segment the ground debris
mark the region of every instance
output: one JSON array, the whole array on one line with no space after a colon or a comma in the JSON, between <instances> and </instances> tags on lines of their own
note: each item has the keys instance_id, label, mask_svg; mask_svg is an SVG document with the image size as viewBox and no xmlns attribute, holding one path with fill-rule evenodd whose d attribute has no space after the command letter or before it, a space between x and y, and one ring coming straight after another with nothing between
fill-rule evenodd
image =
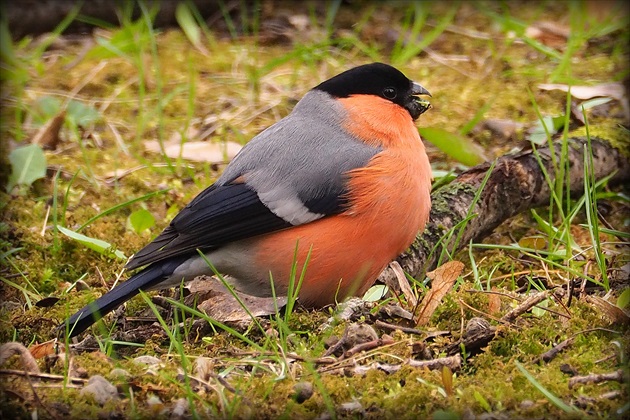
<instances>
[{"instance_id":1,"label":"ground debris","mask_svg":"<svg viewBox=\"0 0 630 420\"><path fill-rule=\"evenodd\" d=\"M399 364L391 364L376 362L366 365L357 365L349 369L345 369L343 373L357 375L363 375L372 370L379 370L389 374L399 371L402 367L406 365L411 367L432 370L439 370L446 367L455 372L460 370L462 359L460 355L456 354L457 355L428 360L424 360L408 359L405 363Z\"/></svg>"},{"instance_id":2,"label":"ground debris","mask_svg":"<svg viewBox=\"0 0 630 420\"><path fill-rule=\"evenodd\" d=\"M444 297L452 287L464 268L464 264L458 261L449 261L426 275L432 280L430 291L425 296L416 312L416 325L426 325Z\"/></svg>"},{"instance_id":3,"label":"ground debris","mask_svg":"<svg viewBox=\"0 0 630 420\"><path fill-rule=\"evenodd\" d=\"M362 323L352 323L347 326L341 338L332 344L323 355L323 357L334 355L343 357L342 353L347 352L354 348L357 348L367 343L375 343L378 339L378 335L372 326ZM364 350L368 349L363 346Z\"/></svg>"},{"instance_id":4,"label":"ground debris","mask_svg":"<svg viewBox=\"0 0 630 420\"><path fill-rule=\"evenodd\" d=\"M20 343L14 342L11 342L0 345L0 366L4 365L5 362L14 355L18 355L20 358L21 365L26 372L39 373L40 370L35 359L29 350L25 346Z\"/></svg>"},{"instance_id":5,"label":"ground debris","mask_svg":"<svg viewBox=\"0 0 630 420\"><path fill-rule=\"evenodd\" d=\"M596 307L604 314L615 324L626 325L630 325L630 316L627 314L620 308L605 299L595 296L585 295L585 300L589 303Z\"/></svg>"},{"instance_id":6,"label":"ground debris","mask_svg":"<svg viewBox=\"0 0 630 420\"><path fill-rule=\"evenodd\" d=\"M80 394L92 396L96 402L102 406L111 400L119 398L117 388L103 377L99 375L93 375L88 381L87 385L81 390Z\"/></svg>"},{"instance_id":7,"label":"ground debris","mask_svg":"<svg viewBox=\"0 0 630 420\"><path fill-rule=\"evenodd\" d=\"M295 384L293 387L294 392L293 397L300 405L307 400L313 395L314 391L313 385L311 382L303 381Z\"/></svg>"},{"instance_id":8,"label":"ground debris","mask_svg":"<svg viewBox=\"0 0 630 420\"><path fill-rule=\"evenodd\" d=\"M442 369L443 367L447 367L453 371L457 371L461 368L461 364L462 360L460 354L455 354L457 355L428 360L417 360L411 359L407 362L412 367L425 368L432 370Z\"/></svg>"},{"instance_id":9,"label":"ground debris","mask_svg":"<svg viewBox=\"0 0 630 420\"><path fill-rule=\"evenodd\" d=\"M539 360L548 363L555 358L558 354L572 345L574 341L574 337L570 337L572 338L567 339L552 347L551 349L544 353L539 357Z\"/></svg>"},{"instance_id":10,"label":"ground debris","mask_svg":"<svg viewBox=\"0 0 630 420\"><path fill-rule=\"evenodd\" d=\"M598 383L609 381L626 382L628 381L627 375L624 375L624 371L620 369L610 373L592 374L581 376L575 376L569 379L568 384L569 388L574 388L577 384Z\"/></svg>"}]
</instances>

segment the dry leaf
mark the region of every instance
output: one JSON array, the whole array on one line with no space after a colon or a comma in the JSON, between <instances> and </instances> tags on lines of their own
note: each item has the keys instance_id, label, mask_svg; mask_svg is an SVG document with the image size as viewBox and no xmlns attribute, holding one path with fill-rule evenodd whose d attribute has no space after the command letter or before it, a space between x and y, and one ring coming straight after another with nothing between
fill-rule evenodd
<instances>
[{"instance_id":1,"label":"dry leaf","mask_svg":"<svg viewBox=\"0 0 630 420\"><path fill-rule=\"evenodd\" d=\"M400 264L396 261L392 261L389 265L393 271L395 275L397 282L395 285L388 284L388 286L394 290L401 291L405 297L406 300L410 308L416 307L417 303L417 300L412 290L408 280Z\"/></svg>"},{"instance_id":2,"label":"dry leaf","mask_svg":"<svg viewBox=\"0 0 630 420\"><path fill-rule=\"evenodd\" d=\"M501 304L500 296L499 295L494 293L490 293L489 295L488 293L488 313L492 315L496 315L500 312ZM492 291L496 291L496 287L492 286Z\"/></svg>"},{"instance_id":3,"label":"dry leaf","mask_svg":"<svg viewBox=\"0 0 630 420\"><path fill-rule=\"evenodd\" d=\"M571 96L577 99L584 100L600 97L610 97L619 101L623 101L625 89L622 83L605 83L593 86L571 86L564 84L539 84L537 88L544 90L559 90L565 92L571 91Z\"/></svg>"},{"instance_id":4,"label":"dry leaf","mask_svg":"<svg viewBox=\"0 0 630 420\"><path fill-rule=\"evenodd\" d=\"M178 142L174 143L164 144L164 154L170 158L175 159L181 157L188 160L200 162L219 163L230 161L239 152L242 147L239 143L228 141L224 143L217 143L206 141L190 141L182 144ZM151 152L162 153L159 142L154 140L144 142L145 149Z\"/></svg>"},{"instance_id":5,"label":"dry leaf","mask_svg":"<svg viewBox=\"0 0 630 420\"><path fill-rule=\"evenodd\" d=\"M216 278L203 276L196 279L187 286L190 291L197 294L198 309L204 311L207 315L220 322L239 322L250 321L251 317L231 293ZM247 307L250 313L254 316L266 316L276 313L276 306L272 297L265 298L248 295L237 292L239 297ZM287 297L277 297L276 302L279 310L286 305Z\"/></svg>"},{"instance_id":6,"label":"dry leaf","mask_svg":"<svg viewBox=\"0 0 630 420\"><path fill-rule=\"evenodd\" d=\"M530 236L521 238L518 242L519 246L523 248L527 248L535 250L543 250L547 249L547 242L545 238L541 236Z\"/></svg>"},{"instance_id":7,"label":"dry leaf","mask_svg":"<svg viewBox=\"0 0 630 420\"><path fill-rule=\"evenodd\" d=\"M598 307L614 324L626 325L630 324L630 317L620 308L608 301L599 297L595 296L590 296L586 295L585 301Z\"/></svg>"},{"instance_id":8,"label":"dry leaf","mask_svg":"<svg viewBox=\"0 0 630 420\"><path fill-rule=\"evenodd\" d=\"M43 149L50 150L55 150L60 141L59 132L65 120L66 111L64 110L48 121L45 125L40 128L31 141L32 144L39 144Z\"/></svg>"},{"instance_id":9,"label":"dry leaf","mask_svg":"<svg viewBox=\"0 0 630 420\"><path fill-rule=\"evenodd\" d=\"M451 261L444 264L431 272L427 273L427 277L431 278L431 289L424 298L421 303L416 320L416 325L426 325L434 312L441 302L442 299L452 287L464 268L464 264L458 261Z\"/></svg>"},{"instance_id":10,"label":"dry leaf","mask_svg":"<svg viewBox=\"0 0 630 420\"><path fill-rule=\"evenodd\" d=\"M442 381L443 387L445 391L448 396L452 396L453 394L453 371L446 365L445 364L442 368Z\"/></svg>"},{"instance_id":11,"label":"dry leaf","mask_svg":"<svg viewBox=\"0 0 630 420\"><path fill-rule=\"evenodd\" d=\"M29 349L30 353L35 359L39 359L49 355L52 355L56 353L56 338L43 343L39 344L32 345Z\"/></svg>"},{"instance_id":12,"label":"dry leaf","mask_svg":"<svg viewBox=\"0 0 630 420\"><path fill-rule=\"evenodd\" d=\"M557 22L541 21L542 22L537 22L527 28L524 34L529 38L534 39L539 41L543 44L552 48L559 49L565 49L567 41L570 35L570 28Z\"/></svg>"},{"instance_id":13,"label":"dry leaf","mask_svg":"<svg viewBox=\"0 0 630 420\"><path fill-rule=\"evenodd\" d=\"M630 104L628 98L625 93L625 86L621 83L604 83L593 86L570 86L563 84L541 84L537 86L543 90L559 90L564 92L568 92L570 87L571 96L576 99L585 100L602 97L611 98L619 102L623 110L623 113L626 120L630 120ZM573 115L577 114L579 119L583 119L581 110L579 106L573 105L577 108L577 112L572 112Z\"/></svg>"},{"instance_id":14,"label":"dry leaf","mask_svg":"<svg viewBox=\"0 0 630 420\"><path fill-rule=\"evenodd\" d=\"M495 137L498 137L502 140L507 140L514 137L518 131L523 130L526 124L516 122L512 120L506 119L486 119L480 123L478 127L475 128L476 131L485 129L490 131Z\"/></svg>"}]
</instances>

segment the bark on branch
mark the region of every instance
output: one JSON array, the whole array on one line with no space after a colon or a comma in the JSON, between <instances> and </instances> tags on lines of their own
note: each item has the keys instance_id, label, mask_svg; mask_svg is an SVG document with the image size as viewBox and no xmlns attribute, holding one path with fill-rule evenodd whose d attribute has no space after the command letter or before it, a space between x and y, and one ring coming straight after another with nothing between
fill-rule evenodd
<instances>
[{"instance_id":1,"label":"bark on branch","mask_svg":"<svg viewBox=\"0 0 630 420\"><path fill-rule=\"evenodd\" d=\"M460 174L452 183L432 193L432 209L430 219L424 232L419 234L411 248L397 258L404 271L419 279L426 272L434 269L443 246L453 251L455 239L459 233L458 250L467 245L470 240L479 241L507 219L527 210L545 205L550 202L551 190L533 150L517 154L500 157L493 168L474 208L469 212L478 191L493 164L485 163ZM630 181L630 159L604 139L591 138L592 168L596 181L613 174L610 183L621 183ZM584 154L587 144L586 138L570 138L568 142L568 176L572 195L579 196L584 193ZM560 156L561 144L555 143L550 146L538 148L537 152L549 177L555 181L551 147L555 147L555 156ZM476 215L465 224L461 231L457 230L449 242L442 240L446 234L470 214ZM390 285L395 278L393 270L387 268L378 279Z\"/></svg>"}]
</instances>

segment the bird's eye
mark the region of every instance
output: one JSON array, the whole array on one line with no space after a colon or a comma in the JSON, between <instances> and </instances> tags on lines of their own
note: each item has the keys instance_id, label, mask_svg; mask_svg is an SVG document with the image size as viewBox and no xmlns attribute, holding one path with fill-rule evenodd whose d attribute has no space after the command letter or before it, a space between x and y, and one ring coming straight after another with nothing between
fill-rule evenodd
<instances>
[{"instance_id":1,"label":"bird's eye","mask_svg":"<svg viewBox=\"0 0 630 420\"><path fill-rule=\"evenodd\" d=\"M397 92L395 88L391 87L388 87L383 90L383 96L388 99L393 99L397 96Z\"/></svg>"}]
</instances>

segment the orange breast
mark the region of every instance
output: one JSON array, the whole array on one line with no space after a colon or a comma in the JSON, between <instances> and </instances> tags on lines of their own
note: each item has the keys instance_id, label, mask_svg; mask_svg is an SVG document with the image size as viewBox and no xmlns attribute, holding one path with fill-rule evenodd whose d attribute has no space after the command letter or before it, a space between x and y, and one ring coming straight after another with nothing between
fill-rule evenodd
<instances>
[{"instance_id":1,"label":"orange breast","mask_svg":"<svg viewBox=\"0 0 630 420\"><path fill-rule=\"evenodd\" d=\"M418 231L423 230L430 211L431 172L429 162L415 126L406 110L388 101L372 96L361 95L341 100L351 116L345 128L367 143L382 146L384 150L372 158L367 166L349 172L350 205L348 210L342 214L260 237L255 247L256 265L272 272L277 287L286 289L292 262L297 254L298 278L309 251L310 259L300 293L300 301L307 306L322 306L339 301L350 295L360 295L366 291L385 267L411 244Z\"/></svg>"}]
</instances>

